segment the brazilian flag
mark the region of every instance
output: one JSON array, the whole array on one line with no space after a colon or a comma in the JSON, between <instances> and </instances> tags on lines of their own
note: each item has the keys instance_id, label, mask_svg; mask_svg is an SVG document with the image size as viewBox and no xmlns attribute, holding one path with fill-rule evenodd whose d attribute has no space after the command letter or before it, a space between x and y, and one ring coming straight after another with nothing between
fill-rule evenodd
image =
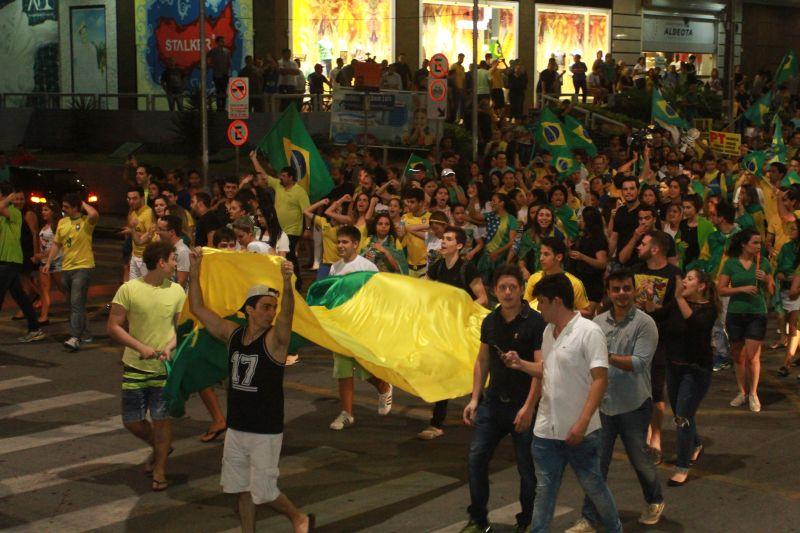
<instances>
[{"instance_id":1,"label":"brazilian flag","mask_svg":"<svg viewBox=\"0 0 800 533\"><path fill-rule=\"evenodd\" d=\"M775 86L779 86L791 78L797 77L800 70L798 63L798 60L793 50L789 49L783 58L774 76Z\"/></svg>"},{"instance_id":2,"label":"brazilian flag","mask_svg":"<svg viewBox=\"0 0 800 533\"><path fill-rule=\"evenodd\" d=\"M548 107L544 107L541 113L535 132L536 143L543 149L547 151L551 151L557 148L567 148L568 144L563 125L556 115Z\"/></svg>"},{"instance_id":3,"label":"brazilian flag","mask_svg":"<svg viewBox=\"0 0 800 533\"><path fill-rule=\"evenodd\" d=\"M580 166L576 160L573 154L569 149L564 147L550 150L552 157L551 165L555 168L561 178L568 176L579 170Z\"/></svg>"},{"instance_id":4,"label":"brazilian flag","mask_svg":"<svg viewBox=\"0 0 800 533\"><path fill-rule=\"evenodd\" d=\"M651 117L653 121L666 128L672 127L686 129L690 128L689 123L682 119L662 95L659 89L654 88L652 95Z\"/></svg>"},{"instance_id":5,"label":"brazilian flag","mask_svg":"<svg viewBox=\"0 0 800 533\"><path fill-rule=\"evenodd\" d=\"M782 122L778 114L776 113L773 119L774 131L770 149L773 155L769 162L776 162L786 163L786 154L787 150L783 139L782 126Z\"/></svg>"},{"instance_id":6,"label":"brazilian flag","mask_svg":"<svg viewBox=\"0 0 800 533\"><path fill-rule=\"evenodd\" d=\"M793 185L800 184L800 177L796 172L792 170L787 172L787 173L779 185L783 188L787 188Z\"/></svg>"},{"instance_id":7,"label":"brazilian flag","mask_svg":"<svg viewBox=\"0 0 800 533\"><path fill-rule=\"evenodd\" d=\"M272 167L277 170L284 167L290 167L294 169L297 177L297 181L307 192L312 203L317 201L329 193L333 188L333 182L327 167L318 151L316 146L302 121L296 106L290 104L281 115L268 133L257 145L258 150L268 155Z\"/></svg>"},{"instance_id":8,"label":"brazilian flag","mask_svg":"<svg viewBox=\"0 0 800 533\"><path fill-rule=\"evenodd\" d=\"M405 179L409 176L409 172L415 169L420 165L424 166L426 177L435 179L435 170L430 160L412 153L407 162L403 174L403 179Z\"/></svg>"},{"instance_id":9,"label":"brazilian flag","mask_svg":"<svg viewBox=\"0 0 800 533\"><path fill-rule=\"evenodd\" d=\"M762 96L744 112L744 117L756 126L760 126L762 125L767 114L769 113L772 102L772 92L770 91Z\"/></svg>"},{"instance_id":10,"label":"brazilian flag","mask_svg":"<svg viewBox=\"0 0 800 533\"><path fill-rule=\"evenodd\" d=\"M766 161L766 154L762 151L752 151L742 158L741 166L744 170L753 174L759 177L763 176L763 168Z\"/></svg>"},{"instance_id":11,"label":"brazilian flag","mask_svg":"<svg viewBox=\"0 0 800 533\"><path fill-rule=\"evenodd\" d=\"M582 123L571 115L566 115L564 118L565 133L570 149L582 149L586 151L589 156L593 156L597 154L597 148L589 136Z\"/></svg>"}]
</instances>

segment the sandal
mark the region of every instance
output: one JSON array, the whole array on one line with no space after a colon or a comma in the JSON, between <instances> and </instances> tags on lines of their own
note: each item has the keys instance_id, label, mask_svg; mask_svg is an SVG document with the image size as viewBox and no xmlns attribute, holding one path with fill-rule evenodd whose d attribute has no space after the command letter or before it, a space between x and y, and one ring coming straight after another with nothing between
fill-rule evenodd
<instances>
[{"instance_id":1,"label":"sandal","mask_svg":"<svg viewBox=\"0 0 800 533\"><path fill-rule=\"evenodd\" d=\"M221 435L227 431L227 426L215 431L208 430L205 434L199 437L200 442L209 443L213 442Z\"/></svg>"},{"instance_id":2,"label":"sandal","mask_svg":"<svg viewBox=\"0 0 800 533\"><path fill-rule=\"evenodd\" d=\"M441 436L445 433L441 428L433 427L435 426L431 426L417 434L417 438L424 440L432 440Z\"/></svg>"},{"instance_id":3,"label":"sandal","mask_svg":"<svg viewBox=\"0 0 800 533\"><path fill-rule=\"evenodd\" d=\"M689 462L690 467L692 467L696 465L696 464L702 456L704 451L704 446L705 445L701 444L700 445L696 447L693 453L693 457Z\"/></svg>"},{"instance_id":4,"label":"sandal","mask_svg":"<svg viewBox=\"0 0 800 533\"><path fill-rule=\"evenodd\" d=\"M161 492L166 490L169 486L169 482L166 480L158 480L154 478L152 482L151 488L153 492Z\"/></svg>"},{"instance_id":5,"label":"sandal","mask_svg":"<svg viewBox=\"0 0 800 533\"><path fill-rule=\"evenodd\" d=\"M146 462L143 469L144 474L149 477L152 477L153 473L155 457L152 451ZM168 456L172 454L175 448L170 447L168 454Z\"/></svg>"}]
</instances>

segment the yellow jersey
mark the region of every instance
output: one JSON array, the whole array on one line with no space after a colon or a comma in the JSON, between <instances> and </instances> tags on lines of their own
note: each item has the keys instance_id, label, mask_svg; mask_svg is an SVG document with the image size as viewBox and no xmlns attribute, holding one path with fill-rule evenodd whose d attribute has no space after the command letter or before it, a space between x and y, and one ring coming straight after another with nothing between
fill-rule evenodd
<instances>
[{"instance_id":1,"label":"yellow jersey","mask_svg":"<svg viewBox=\"0 0 800 533\"><path fill-rule=\"evenodd\" d=\"M154 214L151 208L145 204L138 210L129 212L128 218L129 226L135 218L136 223L134 230L139 233L147 233L155 223L154 220ZM145 248L146 244L137 244L134 239L132 242L132 254L137 257L141 257Z\"/></svg>"},{"instance_id":2,"label":"yellow jersey","mask_svg":"<svg viewBox=\"0 0 800 533\"><path fill-rule=\"evenodd\" d=\"M586 309L590 306L582 281L566 271L564 273L572 284L574 295L574 308L578 310ZM529 278L525 289L524 298L534 310L538 310L538 301L533 295L534 288L545 275L544 271L537 271Z\"/></svg>"},{"instance_id":3,"label":"yellow jersey","mask_svg":"<svg viewBox=\"0 0 800 533\"><path fill-rule=\"evenodd\" d=\"M96 224L89 222L88 216L83 215L74 219L67 217L62 218L57 225L54 240L63 249L62 270L66 271L87 268L94 268L95 262L92 248L93 234Z\"/></svg>"},{"instance_id":4,"label":"yellow jersey","mask_svg":"<svg viewBox=\"0 0 800 533\"><path fill-rule=\"evenodd\" d=\"M421 225L429 225L430 219L430 212L426 211L419 216L415 216L411 213L404 214L401 218L401 222L406 228L406 232L403 238L403 244L407 251L408 264L417 267L423 266L427 264L427 246L424 239L417 236L408 231L408 226Z\"/></svg>"}]
</instances>

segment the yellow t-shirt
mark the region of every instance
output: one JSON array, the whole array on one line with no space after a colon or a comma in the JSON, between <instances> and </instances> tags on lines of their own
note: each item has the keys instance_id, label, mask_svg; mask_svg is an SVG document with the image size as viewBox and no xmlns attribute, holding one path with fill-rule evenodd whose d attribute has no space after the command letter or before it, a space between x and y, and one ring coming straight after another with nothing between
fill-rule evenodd
<instances>
[{"instance_id":1,"label":"yellow t-shirt","mask_svg":"<svg viewBox=\"0 0 800 533\"><path fill-rule=\"evenodd\" d=\"M88 221L88 216L84 215L74 219L67 217L61 219L57 226L54 241L62 247L63 252L62 267L63 271L87 268L94 268L95 264L92 248L92 236L96 225Z\"/></svg>"},{"instance_id":2,"label":"yellow t-shirt","mask_svg":"<svg viewBox=\"0 0 800 533\"><path fill-rule=\"evenodd\" d=\"M336 229L326 218L319 216L314 216L314 225L322 232L323 256L323 263L328 264L332 264L336 262L340 259L337 250L337 240Z\"/></svg>"},{"instance_id":3,"label":"yellow t-shirt","mask_svg":"<svg viewBox=\"0 0 800 533\"><path fill-rule=\"evenodd\" d=\"M489 71L491 82L491 89L504 89L503 76L505 69L501 69L496 67Z\"/></svg>"},{"instance_id":4,"label":"yellow t-shirt","mask_svg":"<svg viewBox=\"0 0 800 533\"><path fill-rule=\"evenodd\" d=\"M588 309L589 303L583 284L580 280L568 272L563 272L570 281L572 285L574 294L574 308L578 310ZM529 302L531 308L538 311L538 301L533 295L533 291L535 287L545 274L544 271L536 271L528 280L525 290L524 296L525 300Z\"/></svg>"},{"instance_id":5,"label":"yellow t-shirt","mask_svg":"<svg viewBox=\"0 0 800 533\"><path fill-rule=\"evenodd\" d=\"M456 89L463 89L465 82L465 75L466 75L464 66L457 63L455 63L450 66L450 70L453 74L453 83Z\"/></svg>"},{"instance_id":6,"label":"yellow t-shirt","mask_svg":"<svg viewBox=\"0 0 800 533\"><path fill-rule=\"evenodd\" d=\"M176 283L166 280L158 287L148 284L142 277L125 283L119 288L112 301L126 309L127 314L128 330L131 336L146 345L160 351L176 334L174 325L176 316L181 312L186 295L182 287ZM139 353L126 346L123 355L123 364L145 372L164 373L166 370L163 362L156 359L139 359Z\"/></svg>"},{"instance_id":7,"label":"yellow t-shirt","mask_svg":"<svg viewBox=\"0 0 800 533\"><path fill-rule=\"evenodd\" d=\"M407 256L408 264L412 266L422 266L427 264L427 246L425 240L413 234L407 230L408 226L421 225L429 225L430 217L430 212L427 211L418 217L410 213L406 213L401 217L401 221L406 227L406 232L403 238L403 244L407 251Z\"/></svg>"},{"instance_id":8,"label":"yellow t-shirt","mask_svg":"<svg viewBox=\"0 0 800 533\"><path fill-rule=\"evenodd\" d=\"M129 224L135 216L137 222L134 230L139 233L147 233L154 224L154 214L151 208L144 204L137 212L129 212L128 218ZM141 257L146 246L146 244L139 245L133 239L132 244L132 253L134 256Z\"/></svg>"},{"instance_id":9,"label":"yellow t-shirt","mask_svg":"<svg viewBox=\"0 0 800 533\"><path fill-rule=\"evenodd\" d=\"M285 189L277 178L272 177L268 177L268 182L275 192L275 206L277 217L283 231L289 236L300 236L303 232L303 211L308 208L310 204L308 195L305 189L301 185L296 184L289 189Z\"/></svg>"}]
</instances>

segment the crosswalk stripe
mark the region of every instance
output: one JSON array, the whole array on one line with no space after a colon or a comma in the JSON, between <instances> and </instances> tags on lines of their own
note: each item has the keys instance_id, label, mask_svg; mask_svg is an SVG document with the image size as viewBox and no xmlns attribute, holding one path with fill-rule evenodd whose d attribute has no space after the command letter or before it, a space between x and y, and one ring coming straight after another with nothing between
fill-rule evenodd
<instances>
[{"instance_id":1,"label":"crosswalk stripe","mask_svg":"<svg viewBox=\"0 0 800 533\"><path fill-rule=\"evenodd\" d=\"M23 376L16 378L0 381L0 391L10 390L11 389L28 386L50 382L51 380L34 376Z\"/></svg>"},{"instance_id":2,"label":"crosswalk stripe","mask_svg":"<svg viewBox=\"0 0 800 533\"><path fill-rule=\"evenodd\" d=\"M23 416L56 408L60 408L112 398L115 396L92 390L88 390L48 398L33 400L16 404L0 407L0 419Z\"/></svg>"},{"instance_id":3,"label":"crosswalk stripe","mask_svg":"<svg viewBox=\"0 0 800 533\"><path fill-rule=\"evenodd\" d=\"M220 475L216 474L193 480L186 484L172 487L163 493L150 493L135 495L110 502L34 521L4 530L9 533L26 532L55 531L62 533L80 533L110 526L117 523L189 504L193 501L209 497L208 492L221 492L219 485ZM289 476L320 468L333 463L356 457L353 453L323 446L283 458L280 466L281 476Z\"/></svg>"},{"instance_id":4,"label":"crosswalk stripe","mask_svg":"<svg viewBox=\"0 0 800 533\"><path fill-rule=\"evenodd\" d=\"M86 461L58 467L35 473L0 480L0 498L34 491L101 475L129 466L143 464L153 449L149 447L144 447L134 450L103 457L97 457ZM196 437L191 437L173 442L174 451L170 456L170 461L181 456L190 454L202 449L211 449L215 446L202 442ZM81 472L73 478L62 474L69 471Z\"/></svg>"},{"instance_id":5,"label":"crosswalk stripe","mask_svg":"<svg viewBox=\"0 0 800 533\"><path fill-rule=\"evenodd\" d=\"M493 525L516 525L516 515L519 511L520 507L520 503L513 503L497 509L489 511L489 522ZM433 533L459 533L469 522L465 520L460 522L456 523L434 531ZM557 505L554 514L554 518L571 512L573 509L567 506Z\"/></svg>"},{"instance_id":6,"label":"crosswalk stripe","mask_svg":"<svg viewBox=\"0 0 800 533\"><path fill-rule=\"evenodd\" d=\"M459 482L458 479L429 472L421 471L321 501L303 506L302 511L306 513L315 513L317 517L316 526L321 527L331 524L409 499ZM282 516L275 516L258 521L256 530L272 532L286 527L287 523L286 518ZM236 533L241 530L237 527L229 529L223 533Z\"/></svg>"},{"instance_id":7,"label":"crosswalk stripe","mask_svg":"<svg viewBox=\"0 0 800 533\"><path fill-rule=\"evenodd\" d=\"M0 455L11 453L64 442L85 437L119 430L123 428L120 415L116 415L103 419L86 421L78 424L58 427L53 429L31 434L0 439Z\"/></svg>"}]
</instances>

